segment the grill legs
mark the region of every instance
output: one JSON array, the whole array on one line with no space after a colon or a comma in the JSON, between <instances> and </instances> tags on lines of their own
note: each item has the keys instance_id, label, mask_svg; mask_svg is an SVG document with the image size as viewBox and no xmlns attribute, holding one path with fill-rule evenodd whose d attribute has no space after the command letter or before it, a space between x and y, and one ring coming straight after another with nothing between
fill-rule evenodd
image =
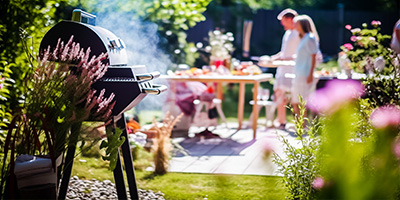
<instances>
[{"instance_id":1,"label":"grill legs","mask_svg":"<svg viewBox=\"0 0 400 200\"><path fill-rule=\"evenodd\" d=\"M121 147L122 153L124 160L124 164L128 181L129 187L129 191L131 199L135 200L139 199L136 182L133 163L128 137L126 129L126 123L124 114L122 114L121 118L116 122L116 126L123 131L121 136L125 136L125 141ZM64 170L61 185L60 187L58 199L65 199L68 188L69 181L72 169L73 162L76 146L77 138L71 138L66 156ZM117 163L113 173L118 196L118 199L128 199L126 189L122 166L120 156L120 150L118 153ZM79 132L81 126L76 126L71 131ZM80 134L72 134L77 136Z\"/></svg>"},{"instance_id":2,"label":"grill legs","mask_svg":"<svg viewBox=\"0 0 400 200\"><path fill-rule=\"evenodd\" d=\"M124 114L122 114L121 118L116 122L116 126L121 129L123 130L122 134L121 136L125 137L125 140L121 147L123 159L127 177L127 179L129 186L129 192L132 200L133 199L139 199L134 170L133 162L130 148L129 143L126 127L126 123ZM117 186L118 198L120 199L126 199L126 193L123 174L122 173L122 167L119 167L117 162L117 167L115 168L114 173L115 182ZM119 191L118 188L118 184L119 184L123 187L124 191ZM117 179L116 174L117 173L121 173L121 177L120 175ZM118 159L119 165L121 165L120 158L119 156ZM124 197L125 194L125 198Z\"/></svg>"}]
</instances>

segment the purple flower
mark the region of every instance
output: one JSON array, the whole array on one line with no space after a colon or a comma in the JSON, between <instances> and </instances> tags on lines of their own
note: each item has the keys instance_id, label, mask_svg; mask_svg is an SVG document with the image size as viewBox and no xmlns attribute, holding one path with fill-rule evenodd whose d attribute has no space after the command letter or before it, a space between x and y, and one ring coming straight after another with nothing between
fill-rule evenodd
<instances>
[{"instance_id":1,"label":"purple flower","mask_svg":"<svg viewBox=\"0 0 400 200\"><path fill-rule=\"evenodd\" d=\"M400 123L400 109L397 107L393 105L390 105L386 106L380 107L374 110L370 117L373 126L377 128L384 128L390 126L398 126Z\"/></svg>"},{"instance_id":2,"label":"purple flower","mask_svg":"<svg viewBox=\"0 0 400 200\"><path fill-rule=\"evenodd\" d=\"M353 45L349 43L347 43L343 45L347 50L352 50L353 49Z\"/></svg>"},{"instance_id":3,"label":"purple flower","mask_svg":"<svg viewBox=\"0 0 400 200\"><path fill-rule=\"evenodd\" d=\"M347 25L344 27L348 30L351 30L352 26L351 25Z\"/></svg>"},{"instance_id":4,"label":"purple flower","mask_svg":"<svg viewBox=\"0 0 400 200\"><path fill-rule=\"evenodd\" d=\"M322 177L316 177L312 183L312 187L315 189L319 190L319 189L323 188L324 184L324 181Z\"/></svg>"},{"instance_id":5,"label":"purple flower","mask_svg":"<svg viewBox=\"0 0 400 200\"><path fill-rule=\"evenodd\" d=\"M315 93L311 95L307 104L308 108L315 112L324 113L334 112L341 105L349 102L360 97L363 93L364 89L363 85L359 82L354 80L333 80L329 81L325 87L321 89L316 91Z\"/></svg>"},{"instance_id":6,"label":"purple flower","mask_svg":"<svg viewBox=\"0 0 400 200\"><path fill-rule=\"evenodd\" d=\"M376 26L380 26L381 24L381 22L379 21L373 20L371 23L371 25Z\"/></svg>"}]
</instances>

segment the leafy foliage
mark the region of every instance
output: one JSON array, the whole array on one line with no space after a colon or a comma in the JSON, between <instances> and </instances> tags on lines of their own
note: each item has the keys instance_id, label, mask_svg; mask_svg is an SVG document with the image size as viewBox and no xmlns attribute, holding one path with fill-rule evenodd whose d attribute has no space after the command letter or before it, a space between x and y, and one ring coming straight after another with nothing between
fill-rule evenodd
<instances>
[{"instance_id":1,"label":"leafy foliage","mask_svg":"<svg viewBox=\"0 0 400 200\"><path fill-rule=\"evenodd\" d=\"M366 88L366 93L365 95L371 102L375 107L382 106L389 104L400 105L400 70L399 72L400 66L396 65L388 68L389 72L390 70L389 76L384 76L378 73L373 76L369 77L365 80L364 79L364 84ZM399 58L393 57L397 60Z\"/></svg>"},{"instance_id":2,"label":"leafy foliage","mask_svg":"<svg viewBox=\"0 0 400 200\"><path fill-rule=\"evenodd\" d=\"M33 56L37 56L37 50L42 37L54 22L58 20L60 15L55 13L62 13L63 8L67 7L66 0L57 1L49 0L2 0L0 7L0 72L2 77L5 78L5 83L0 95L4 97L0 101L0 131L0 144L4 142L2 138L5 138L5 126L10 123L12 114L20 104L24 97L22 94L26 92L24 82L27 75L31 67L36 66L29 62L26 53L28 49Z\"/></svg>"},{"instance_id":3,"label":"leafy foliage","mask_svg":"<svg viewBox=\"0 0 400 200\"><path fill-rule=\"evenodd\" d=\"M351 29L351 26L347 25L346 27L353 35L350 40L353 41L353 45L349 43L343 45L341 48L344 51L351 62L351 67L357 72L363 73L366 72L384 71L383 75L384 74L388 74L392 71L387 70L389 66L393 66L392 59L394 55L393 51L388 46L391 36L387 35L380 34L380 27L381 22L377 21L371 21L372 27L370 30L365 22L363 25L363 29L357 28ZM378 59L383 59L383 65L387 66L386 68L378 66Z\"/></svg>"},{"instance_id":4,"label":"leafy foliage","mask_svg":"<svg viewBox=\"0 0 400 200\"><path fill-rule=\"evenodd\" d=\"M287 158L281 158L278 154L274 154L274 162L279 166L279 170L283 175L283 182L288 192L286 199L315 199L316 190L313 188L312 183L320 171L317 155L320 147L320 138L318 137L320 130L320 125L317 119L311 120L303 118L305 111L305 102L302 102L300 108L300 116L295 117L296 132L297 138L301 146L302 147L296 147L290 144L290 142L284 136L282 139L284 146L284 152ZM308 130L303 128L303 124L305 120L309 122ZM293 107L292 112L294 113Z\"/></svg>"},{"instance_id":5,"label":"leafy foliage","mask_svg":"<svg viewBox=\"0 0 400 200\"><path fill-rule=\"evenodd\" d=\"M145 20L151 21L155 23L159 26L159 34L168 41L167 51L171 56L172 62L178 64L186 64L193 66L195 60L198 56L193 44L186 42L186 35L185 31L194 26L198 23L205 20L203 14L206 10L207 5L212 1L210 0L200 0L196 1L188 0L174 0L160 1L156 0L150 4L146 4L146 12L143 16Z\"/></svg>"},{"instance_id":6,"label":"leafy foliage","mask_svg":"<svg viewBox=\"0 0 400 200\"><path fill-rule=\"evenodd\" d=\"M109 127L106 129L107 141L103 140L101 144L100 145L100 149L106 148L106 154L107 155L103 156L103 160L107 160L111 162L110 163L109 166L110 170L114 170L116 166L119 153L119 148L124 142L126 138L122 136L121 138L122 130L117 128L113 130L113 129Z\"/></svg>"},{"instance_id":7,"label":"leafy foliage","mask_svg":"<svg viewBox=\"0 0 400 200\"><path fill-rule=\"evenodd\" d=\"M396 142L395 138L399 133L398 128L390 127L382 129L376 128L372 128L372 134L361 140L354 137L353 133L357 130L356 121L348 117L360 111L356 110L356 104L350 102L340 106L340 109L326 117L323 122L324 128L322 136L321 151L321 174L326 183L317 196L322 199L394 199L400 185L398 181L400 177L398 159L394 156L393 146ZM371 123L370 121L365 123Z\"/></svg>"}]
</instances>

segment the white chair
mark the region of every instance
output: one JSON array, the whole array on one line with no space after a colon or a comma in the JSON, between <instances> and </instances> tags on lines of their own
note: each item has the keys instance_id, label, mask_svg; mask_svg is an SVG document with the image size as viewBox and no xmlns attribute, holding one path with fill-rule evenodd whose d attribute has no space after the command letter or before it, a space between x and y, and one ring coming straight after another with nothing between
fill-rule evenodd
<instances>
[{"instance_id":1,"label":"white chair","mask_svg":"<svg viewBox=\"0 0 400 200\"><path fill-rule=\"evenodd\" d=\"M226 127L227 125L226 118L222 110L222 105L221 107L222 100L220 99L214 98L210 106L210 102L209 102L196 99L193 103L196 105L196 112L194 116L193 125L198 126L213 126L217 125L217 120L211 120L207 118L208 120L203 119L206 117L201 117L199 113L203 112L203 108L204 106L208 115L208 110L211 108L216 107L218 114L221 119L225 125ZM200 121L196 120L197 117L201 118L203 118Z\"/></svg>"},{"instance_id":2,"label":"white chair","mask_svg":"<svg viewBox=\"0 0 400 200\"><path fill-rule=\"evenodd\" d=\"M277 102L271 101L269 100L270 96L270 93L268 89L259 89L258 95L257 97L258 113L260 113L260 111L262 108L263 107L265 108L266 118L266 126L269 127L272 126L273 126L274 116L277 104L275 103ZM250 115L249 120L249 124L250 128L252 126L253 118L253 111ZM254 100L251 100L249 103L250 105L254 105ZM271 125L269 126L267 122L271 122Z\"/></svg>"}]
</instances>

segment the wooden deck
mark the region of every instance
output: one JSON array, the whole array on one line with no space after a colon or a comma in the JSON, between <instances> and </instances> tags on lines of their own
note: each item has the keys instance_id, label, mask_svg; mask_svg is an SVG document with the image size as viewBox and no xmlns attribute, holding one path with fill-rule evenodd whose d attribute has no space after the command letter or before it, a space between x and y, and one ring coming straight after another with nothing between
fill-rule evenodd
<instances>
[{"instance_id":1,"label":"wooden deck","mask_svg":"<svg viewBox=\"0 0 400 200\"><path fill-rule=\"evenodd\" d=\"M244 129L237 131L234 123L228 124L228 128L221 126L217 127L213 132L220 135L221 138L206 139L199 137L194 137L195 133L202 131L205 128L196 128L194 127L189 130L189 138L175 138L174 141L180 144L188 154L178 153L172 158L169 171L174 172L199 173L237 174L260 175L278 175L275 164L272 162L273 158L265 156L265 149L272 149L281 156L283 156L283 149L280 137L282 136L288 139L293 144L297 145L294 135L287 132L272 128L268 129L259 126L258 130L257 139L253 139L252 129Z\"/></svg>"}]
</instances>

